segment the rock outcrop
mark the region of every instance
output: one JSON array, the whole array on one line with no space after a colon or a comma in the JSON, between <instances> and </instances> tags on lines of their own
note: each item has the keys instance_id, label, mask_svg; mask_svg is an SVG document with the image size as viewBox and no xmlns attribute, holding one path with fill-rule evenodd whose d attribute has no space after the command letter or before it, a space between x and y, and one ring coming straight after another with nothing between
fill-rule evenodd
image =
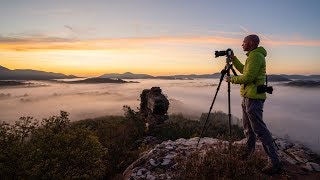
<instances>
[{"instance_id":1,"label":"rock outcrop","mask_svg":"<svg viewBox=\"0 0 320 180\"><path fill-rule=\"evenodd\" d=\"M158 87L153 87L150 89L144 89L140 96L141 101L140 104L140 113L142 117L148 125L148 128L151 128L157 125L161 124L167 119L168 119L167 113L169 106L169 101L166 97L166 96L162 94L162 90Z\"/></svg>"},{"instance_id":2,"label":"rock outcrop","mask_svg":"<svg viewBox=\"0 0 320 180\"><path fill-rule=\"evenodd\" d=\"M196 147L198 139L196 136L195 138L187 139L182 138L175 141L166 141L159 144L149 151L144 153L141 157L128 167L123 174L125 179L147 179L151 180L158 179L172 179L177 171L179 164L186 162L191 154L195 152L205 155L208 150L220 148L228 148L230 142L212 138L202 138L198 147ZM287 141L281 138L275 138L275 142L279 148L278 152L282 161L285 166L295 166L295 172L301 171L302 172L311 172L320 171L320 167L314 158L314 153L313 153L305 147L299 144L295 144ZM256 148L256 152L262 152L263 150L262 144L258 142ZM244 144L245 140L233 142L233 146L239 146Z\"/></svg>"}]
</instances>

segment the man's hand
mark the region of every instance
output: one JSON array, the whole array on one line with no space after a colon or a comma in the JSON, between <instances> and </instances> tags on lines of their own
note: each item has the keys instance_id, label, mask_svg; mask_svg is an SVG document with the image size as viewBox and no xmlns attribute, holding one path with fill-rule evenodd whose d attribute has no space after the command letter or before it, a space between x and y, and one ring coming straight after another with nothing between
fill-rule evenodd
<instances>
[{"instance_id":1,"label":"man's hand","mask_svg":"<svg viewBox=\"0 0 320 180\"><path fill-rule=\"evenodd\" d=\"M225 78L226 83L227 82L231 82L231 77L227 76Z\"/></svg>"}]
</instances>

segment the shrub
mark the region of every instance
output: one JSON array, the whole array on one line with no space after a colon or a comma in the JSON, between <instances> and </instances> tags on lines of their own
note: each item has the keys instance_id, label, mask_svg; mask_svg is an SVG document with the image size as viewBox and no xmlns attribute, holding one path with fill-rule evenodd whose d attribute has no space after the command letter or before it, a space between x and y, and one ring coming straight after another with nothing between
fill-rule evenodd
<instances>
[{"instance_id":1,"label":"shrub","mask_svg":"<svg viewBox=\"0 0 320 180\"><path fill-rule=\"evenodd\" d=\"M92 132L98 137L99 141L104 147L108 149L108 154L104 157L107 164L106 174L106 178L112 178L116 173L121 173L133 162L137 159L139 155L143 150L137 146L137 140L142 138L144 135L145 124L138 113L133 110L128 106L124 106L124 116L107 116L93 119L89 119L76 122L72 123L73 127L89 129Z\"/></svg>"},{"instance_id":2,"label":"shrub","mask_svg":"<svg viewBox=\"0 0 320 180\"><path fill-rule=\"evenodd\" d=\"M202 115L199 121L186 118L181 114L176 114L174 115L170 115L168 120L163 124L155 128L150 130L150 135L154 136L162 140L175 140L179 138L186 138L199 137L202 129L205 123L206 118L206 114ZM223 139L228 139L229 137L228 119L228 115L222 112L215 112L211 114L211 115L206 125L205 130L202 137L211 137ZM232 140L239 140L244 137L243 133L243 129L237 125L232 125Z\"/></svg>"},{"instance_id":3,"label":"shrub","mask_svg":"<svg viewBox=\"0 0 320 180\"><path fill-rule=\"evenodd\" d=\"M20 118L20 121L13 125L1 123L0 130L0 141L1 145L0 158L0 177L6 179L23 179L27 178L46 179L65 179L78 178L82 179L103 177L104 173L104 166L102 162L102 157L106 154L106 149L102 147L97 138L85 129L70 129L69 124L68 113L62 111L60 116L55 116L42 120L41 127L37 121L32 122L30 117L24 118Z\"/></svg>"}]
</instances>

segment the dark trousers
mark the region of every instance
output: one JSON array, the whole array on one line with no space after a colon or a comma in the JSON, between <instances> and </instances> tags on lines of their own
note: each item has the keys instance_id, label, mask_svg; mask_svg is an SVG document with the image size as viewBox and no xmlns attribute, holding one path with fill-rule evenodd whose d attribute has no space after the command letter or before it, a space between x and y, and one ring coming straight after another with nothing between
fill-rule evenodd
<instances>
[{"instance_id":1,"label":"dark trousers","mask_svg":"<svg viewBox=\"0 0 320 180\"><path fill-rule=\"evenodd\" d=\"M254 152L255 149L256 139L257 138L261 141L264 149L266 153L270 159L272 164L274 164L274 165L279 163L279 157L278 157L272 137L266 125L263 121L263 110L264 100L260 100L247 98L243 98L242 106L243 112L243 121L244 133L246 137L247 141L247 143L246 141L247 149L250 153Z\"/></svg>"}]
</instances>

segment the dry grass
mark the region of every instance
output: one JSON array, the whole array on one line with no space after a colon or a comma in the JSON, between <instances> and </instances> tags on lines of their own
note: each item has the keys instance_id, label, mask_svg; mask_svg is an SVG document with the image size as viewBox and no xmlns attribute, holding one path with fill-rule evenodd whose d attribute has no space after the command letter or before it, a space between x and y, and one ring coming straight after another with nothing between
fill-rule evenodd
<instances>
[{"instance_id":1,"label":"dry grass","mask_svg":"<svg viewBox=\"0 0 320 180\"><path fill-rule=\"evenodd\" d=\"M218 148L214 150L213 149L209 151L204 155L196 153L192 154L191 156L185 164L182 164L177 175L176 179L186 180L193 179L197 179L201 180L212 179L268 179L268 176L264 175L260 170L265 164L265 159L260 156L256 154L247 160L242 160L241 155L243 151L243 147L233 147L230 153L228 149L222 148Z\"/></svg>"}]
</instances>

